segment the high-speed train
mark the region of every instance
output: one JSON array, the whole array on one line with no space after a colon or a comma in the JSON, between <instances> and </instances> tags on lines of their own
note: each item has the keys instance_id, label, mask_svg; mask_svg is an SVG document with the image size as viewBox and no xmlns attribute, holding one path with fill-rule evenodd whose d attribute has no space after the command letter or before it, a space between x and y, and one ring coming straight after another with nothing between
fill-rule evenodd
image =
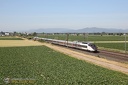
<instances>
[{"instance_id":1,"label":"high-speed train","mask_svg":"<svg viewBox=\"0 0 128 85\"><path fill-rule=\"evenodd\" d=\"M54 44L64 46L75 48L89 51L93 52L97 52L97 48L96 45L90 42L86 42L72 41L58 40L54 39L44 38L35 37L32 39L37 40L43 40L52 44Z\"/></svg>"}]
</instances>

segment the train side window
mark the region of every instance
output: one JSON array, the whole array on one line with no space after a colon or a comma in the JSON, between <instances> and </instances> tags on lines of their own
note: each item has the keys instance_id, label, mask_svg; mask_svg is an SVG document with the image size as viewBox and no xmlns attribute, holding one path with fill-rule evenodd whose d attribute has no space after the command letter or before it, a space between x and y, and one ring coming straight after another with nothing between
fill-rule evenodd
<instances>
[{"instance_id":1,"label":"train side window","mask_svg":"<svg viewBox=\"0 0 128 85\"><path fill-rule=\"evenodd\" d=\"M79 47L87 48L87 46L79 45Z\"/></svg>"},{"instance_id":2,"label":"train side window","mask_svg":"<svg viewBox=\"0 0 128 85\"><path fill-rule=\"evenodd\" d=\"M84 46L84 48L87 48L87 46Z\"/></svg>"}]
</instances>

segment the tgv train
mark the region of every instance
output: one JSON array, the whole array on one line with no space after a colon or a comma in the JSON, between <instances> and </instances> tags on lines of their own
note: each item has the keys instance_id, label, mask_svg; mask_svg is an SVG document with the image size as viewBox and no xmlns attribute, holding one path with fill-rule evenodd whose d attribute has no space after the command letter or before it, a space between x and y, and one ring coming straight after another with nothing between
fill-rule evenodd
<instances>
[{"instance_id":1,"label":"tgv train","mask_svg":"<svg viewBox=\"0 0 128 85\"><path fill-rule=\"evenodd\" d=\"M93 52L97 52L97 48L96 45L90 42L86 42L72 41L58 40L54 39L44 38L34 37L34 40L43 40L50 43L58 45L70 47L80 49L89 51Z\"/></svg>"}]
</instances>

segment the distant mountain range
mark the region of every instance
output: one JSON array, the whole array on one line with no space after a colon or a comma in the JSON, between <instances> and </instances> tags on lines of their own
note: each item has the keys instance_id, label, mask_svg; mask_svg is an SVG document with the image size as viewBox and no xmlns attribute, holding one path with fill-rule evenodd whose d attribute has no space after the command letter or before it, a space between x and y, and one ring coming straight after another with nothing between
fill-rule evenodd
<instances>
[{"instance_id":1,"label":"distant mountain range","mask_svg":"<svg viewBox=\"0 0 128 85\"><path fill-rule=\"evenodd\" d=\"M103 32L112 33L128 33L128 29L121 29L107 28L102 28L92 27L88 28L90 27L76 30L64 28L46 28L48 29L44 28L46 29L43 28L35 30L29 30L29 32L34 32L41 33L45 32L43 33L98 33L99 31L99 33Z\"/></svg>"},{"instance_id":2,"label":"distant mountain range","mask_svg":"<svg viewBox=\"0 0 128 85\"><path fill-rule=\"evenodd\" d=\"M39 28L41 29L30 30L27 32L31 32L44 33L42 32L47 33L62 33L68 31L70 29L64 28Z\"/></svg>"}]
</instances>

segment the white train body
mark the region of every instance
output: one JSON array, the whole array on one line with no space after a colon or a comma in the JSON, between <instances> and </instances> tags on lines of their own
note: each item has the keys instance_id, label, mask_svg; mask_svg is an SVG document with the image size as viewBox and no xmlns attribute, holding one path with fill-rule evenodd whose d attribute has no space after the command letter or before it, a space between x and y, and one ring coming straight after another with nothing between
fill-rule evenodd
<instances>
[{"instance_id":1,"label":"white train body","mask_svg":"<svg viewBox=\"0 0 128 85\"><path fill-rule=\"evenodd\" d=\"M65 46L75 48L85 50L95 52L97 51L97 46L96 48L95 44L88 42L83 42L73 41L72 43L72 41L58 40L54 39L44 38L34 37L34 41L35 39L38 40L44 40L45 41L53 44Z\"/></svg>"}]
</instances>

